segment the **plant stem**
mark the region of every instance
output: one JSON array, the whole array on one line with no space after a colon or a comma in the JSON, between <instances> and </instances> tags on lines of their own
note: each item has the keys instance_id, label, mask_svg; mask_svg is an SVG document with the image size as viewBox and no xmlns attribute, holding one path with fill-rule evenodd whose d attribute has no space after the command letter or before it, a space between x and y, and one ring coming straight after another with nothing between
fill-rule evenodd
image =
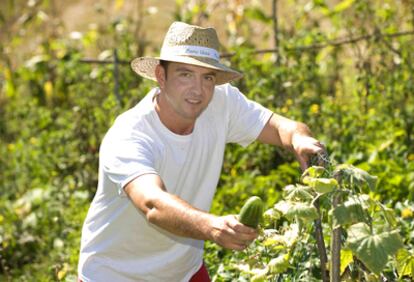
<instances>
[{"instance_id":1,"label":"plant stem","mask_svg":"<svg viewBox=\"0 0 414 282\"><path fill-rule=\"evenodd\" d=\"M318 219L314 221L315 233L316 242L317 242L318 251L320 259L320 264L322 280L324 282L328 282L329 280L329 274L326 268L327 264L327 259L326 248L325 243L323 238L323 234L320 215L319 218ZM320 212L319 199L314 200L314 205L317 209L319 216Z\"/></svg>"},{"instance_id":2,"label":"plant stem","mask_svg":"<svg viewBox=\"0 0 414 282\"><path fill-rule=\"evenodd\" d=\"M341 242L341 235L342 229L339 225L338 227L336 227L332 230L331 243L331 263L330 276L331 282L339 282L340 280L340 264ZM332 201L333 208L335 208L340 204L341 198L341 194L338 193L333 196L333 203Z\"/></svg>"}]
</instances>

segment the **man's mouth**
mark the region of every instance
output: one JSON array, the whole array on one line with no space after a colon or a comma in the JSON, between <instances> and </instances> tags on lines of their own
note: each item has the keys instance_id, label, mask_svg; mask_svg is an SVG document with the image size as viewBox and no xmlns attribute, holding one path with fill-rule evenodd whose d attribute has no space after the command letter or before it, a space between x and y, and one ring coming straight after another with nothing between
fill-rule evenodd
<instances>
[{"instance_id":1,"label":"man's mouth","mask_svg":"<svg viewBox=\"0 0 414 282\"><path fill-rule=\"evenodd\" d=\"M196 105L201 103L201 100L199 99L185 99L186 101L187 102L191 104Z\"/></svg>"}]
</instances>

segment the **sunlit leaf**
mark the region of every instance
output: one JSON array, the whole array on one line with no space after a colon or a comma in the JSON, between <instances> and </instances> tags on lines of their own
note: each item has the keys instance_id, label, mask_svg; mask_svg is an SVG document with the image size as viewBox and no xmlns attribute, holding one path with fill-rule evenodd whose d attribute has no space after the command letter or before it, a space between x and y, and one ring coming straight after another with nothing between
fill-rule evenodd
<instances>
[{"instance_id":1,"label":"sunlit leaf","mask_svg":"<svg viewBox=\"0 0 414 282\"><path fill-rule=\"evenodd\" d=\"M271 259L269 263L268 264L269 272L272 274L282 273L286 271L289 267L289 255L287 254L282 254L275 258Z\"/></svg>"},{"instance_id":2,"label":"sunlit leaf","mask_svg":"<svg viewBox=\"0 0 414 282\"><path fill-rule=\"evenodd\" d=\"M322 194L331 192L337 188L338 187L338 183L336 179L332 178L316 178L307 176L303 178L303 183L308 185L314 189L317 192Z\"/></svg>"},{"instance_id":3,"label":"sunlit leaf","mask_svg":"<svg viewBox=\"0 0 414 282\"><path fill-rule=\"evenodd\" d=\"M358 223L351 226L348 230L348 238L347 242L349 247L358 258L374 273L379 274L384 268L388 260L388 256L394 255L403 245L400 237L397 231L384 232L379 234L373 234L368 225L364 223Z\"/></svg>"},{"instance_id":4,"label":"sunlit leaf","mask_svg":"<svg viewBox=\"0 0 414 282\"><path fill-rule=\"evenodd\" d=\"M270 237L265 239L262 243L262 245L268 247L266 246L282 245L286 245L286 243L283 235L276 234Z\"/></svg>"},{"instance_id":5,"label":"sunlit leaf","mask_svg":"<svg viewBox=\"0 0 414 282\"><path fill-rule=\"evenodd\" d=\"M311 187L298 184L296 185L289 185L284 188L286 192L286 199L290 200L307 201L311 201L315 197L312 195L312 191L313 192Z\"/></svg>"},{"instance_id":6,"label":"sunlit leaf","mask_svg":"<svg viewBox=\"0 0 414 282\"><path fill-rule=\"evenodd\" d=\"M414 254L405 249L400 249L397 253L396 255L397 267L398 274L400 278L404 276L408 276L412 278L414 278Z\"/></svg>"},{"instance_id":7,"label":"sunlit leaf","mask_svg":"<svg viewBox=\"0 0 414 282\"><path fill-rule=\"evenodd\" d=\"M347 9L352 6L352 4L356 1L354 0L344 0L342 1L335 6L333 10L334 12L339 13Z\"/></svg>"},{"instance_id":8,"label":"sunlit leaf","mask_svg":"<svg viewBox=\"0 0 414 282\"><path fill-rule=\"evenodd\" d=\"M280 201L273 207L277 210L278 210L288 218L293 220L296 216L297 217L304 220L313 220L318 218L319 217L318 213L316 209L313 205L306 203L298 202Z\"/></svg>"},{"instance_id":9,"label":"sunlit leaf","mask_svg":"<svg viewBox=\"0 0 414 282\"><path fill-rule=\"evenodd\" d=\"M263 213L263 219L264 225L272 224L273 223L280 218L281 215L280 214L278 211L272 208L267 210Z\"/></svg>"},{"instance_id":10,"label":"sunlit leaf","mask_svg":"<svg viewBox=\"0 0 414 282\"><path fill-rule=\"evenodd\" d=\"M100 60L104 60L109 59L113 56L113 51L108 49L103 51L98 55L98 59Z\"/></svg>"},{"instance_id":11,"label":"sunlit leaf","mask_svg":"<svg viewBox=\"0 0 414 282\"><path fill-rule=\"evenodd\" d=\"M57 276L58 280L62 280L66 275L69 269L69 267L67 263L64 263L63 266L64 267L57 272Z\"/></svg>"},{"instance_id":12,"label":"sunlit leaf","mask_svg":"<svg viewBox=\"0 0 414 282\"><path fill-rule=\"evenodd\" d=\"M289 229L284 232L284 239L286 243L286 246L289 247L293 246L297 241L298 240L300 235L299 230L299 224L291 224Z\"/></svg>"},{"instance_id":13,"label":"sunlit leaf","mask_svg":"<svg viewBox=\"0 0 414 282\"><path fill-rule=\"evenodd\" d=\"M343 274L346 269L347 268L349 264L353 262L353 255L352 250L348 249L341 249L340 260L340 273Z\"/></svg>"},{"instance_id":14,"label":"sunlit leaf","mask_svg":"<svg viewBox=\"0 0 414 282\"><path fill-rule=\"evenodd\" d=\"M25 66L28 68L32 68L36 66L37 64L42 63L48 61L49 57L46 55L35 55L25 62Z\"/></svg>"},{"instance_id":15,"label":"sunlit leaf","mask_svg":"<svg viewBox=\"0 0 414 282\"><path fill-rule=\"evenodd\" d=\"M16 92L16 88L13 80L13 76L12 71L8 68L6 68L5 67L3 75L4 73L5 81L4 90L8 98L9 96L10 98L14 96Z\"/></svg>"},{"instance_id":16,"label":"sunlit leaf","mask_svg":"<svg viewBox=\"0 0 414 282\"><path fill-rule=\"evenodd\" d=\"M279 211L283 214L285 215L288 212L292 205L292 202L288 201L280 201L274 205L274 209L278 210Z\"/></svg>"},{"instance_id":17,"label":"sunlit leaf","mask_svg":"<svg viewBox=\"0 0 414 282\"><path fill-rule=\"evenodd\" d=\"M321 177L326 171L326 169L324 167L320 166L310 166L303 172L302 177L306 176L315 177Z\"/></svg>"},{"instance_id":18,"label":"sunlit leaf","mask_svg":"<svg viewBox=\"0 0 414 282\"><path fill-rule=\"evenodd\" d=\"M250 273L254 275L251 277L251 281L258 282L262 282L266 281L266 276L269 271L269 268L267 267L263 268L256 268L251 270Z\"/></svg>"},{"instance_id":19,"label":"sunlit leaf","mask_svg":"<svg viewBox=\"0 0 414 282\"><path fill-rule=\"evenodd\" d=\"M347 164L344 164L337 166L334 172L335 178L339 181L341 185L344 185L351 188L362 188L366 185L372 192L376 187L377 181L377 177L369 174L363 170Z\"/></svg>"}]
</instances>

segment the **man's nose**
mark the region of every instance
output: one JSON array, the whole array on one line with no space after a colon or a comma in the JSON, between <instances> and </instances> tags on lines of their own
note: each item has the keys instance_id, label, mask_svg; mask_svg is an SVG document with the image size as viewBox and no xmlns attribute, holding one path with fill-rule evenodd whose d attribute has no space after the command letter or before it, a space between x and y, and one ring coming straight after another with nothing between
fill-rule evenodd
<instances>
[{"instance_id":1,"label":"man's nose","mask_svg":"<svg viewBox=\"0 0 414 282\"><path fill-rule=\"evenodd\" d=\"M193 82L193 89L195 94L200 95L201 95L203 87L203 81L201 76L195 76L195 78Z\"/></svg>"}]
</instances>

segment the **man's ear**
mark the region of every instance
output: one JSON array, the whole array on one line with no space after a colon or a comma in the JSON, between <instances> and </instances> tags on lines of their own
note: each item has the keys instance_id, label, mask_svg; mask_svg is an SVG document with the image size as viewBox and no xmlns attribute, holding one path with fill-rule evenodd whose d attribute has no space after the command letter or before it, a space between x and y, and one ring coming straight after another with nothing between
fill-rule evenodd
<instances>
[{"instance_id":1,"label":"man's ear","mask_svg":"<svg viewBox=\"0 0 414 282\"><path fill-rule=\"evenodd\" d=\"M166 75L164 67L163 67L159 64L158 64L155 69L155 74L156 78L161 90L164 87L166 78Z\"/></svg>"}]
</instances>

